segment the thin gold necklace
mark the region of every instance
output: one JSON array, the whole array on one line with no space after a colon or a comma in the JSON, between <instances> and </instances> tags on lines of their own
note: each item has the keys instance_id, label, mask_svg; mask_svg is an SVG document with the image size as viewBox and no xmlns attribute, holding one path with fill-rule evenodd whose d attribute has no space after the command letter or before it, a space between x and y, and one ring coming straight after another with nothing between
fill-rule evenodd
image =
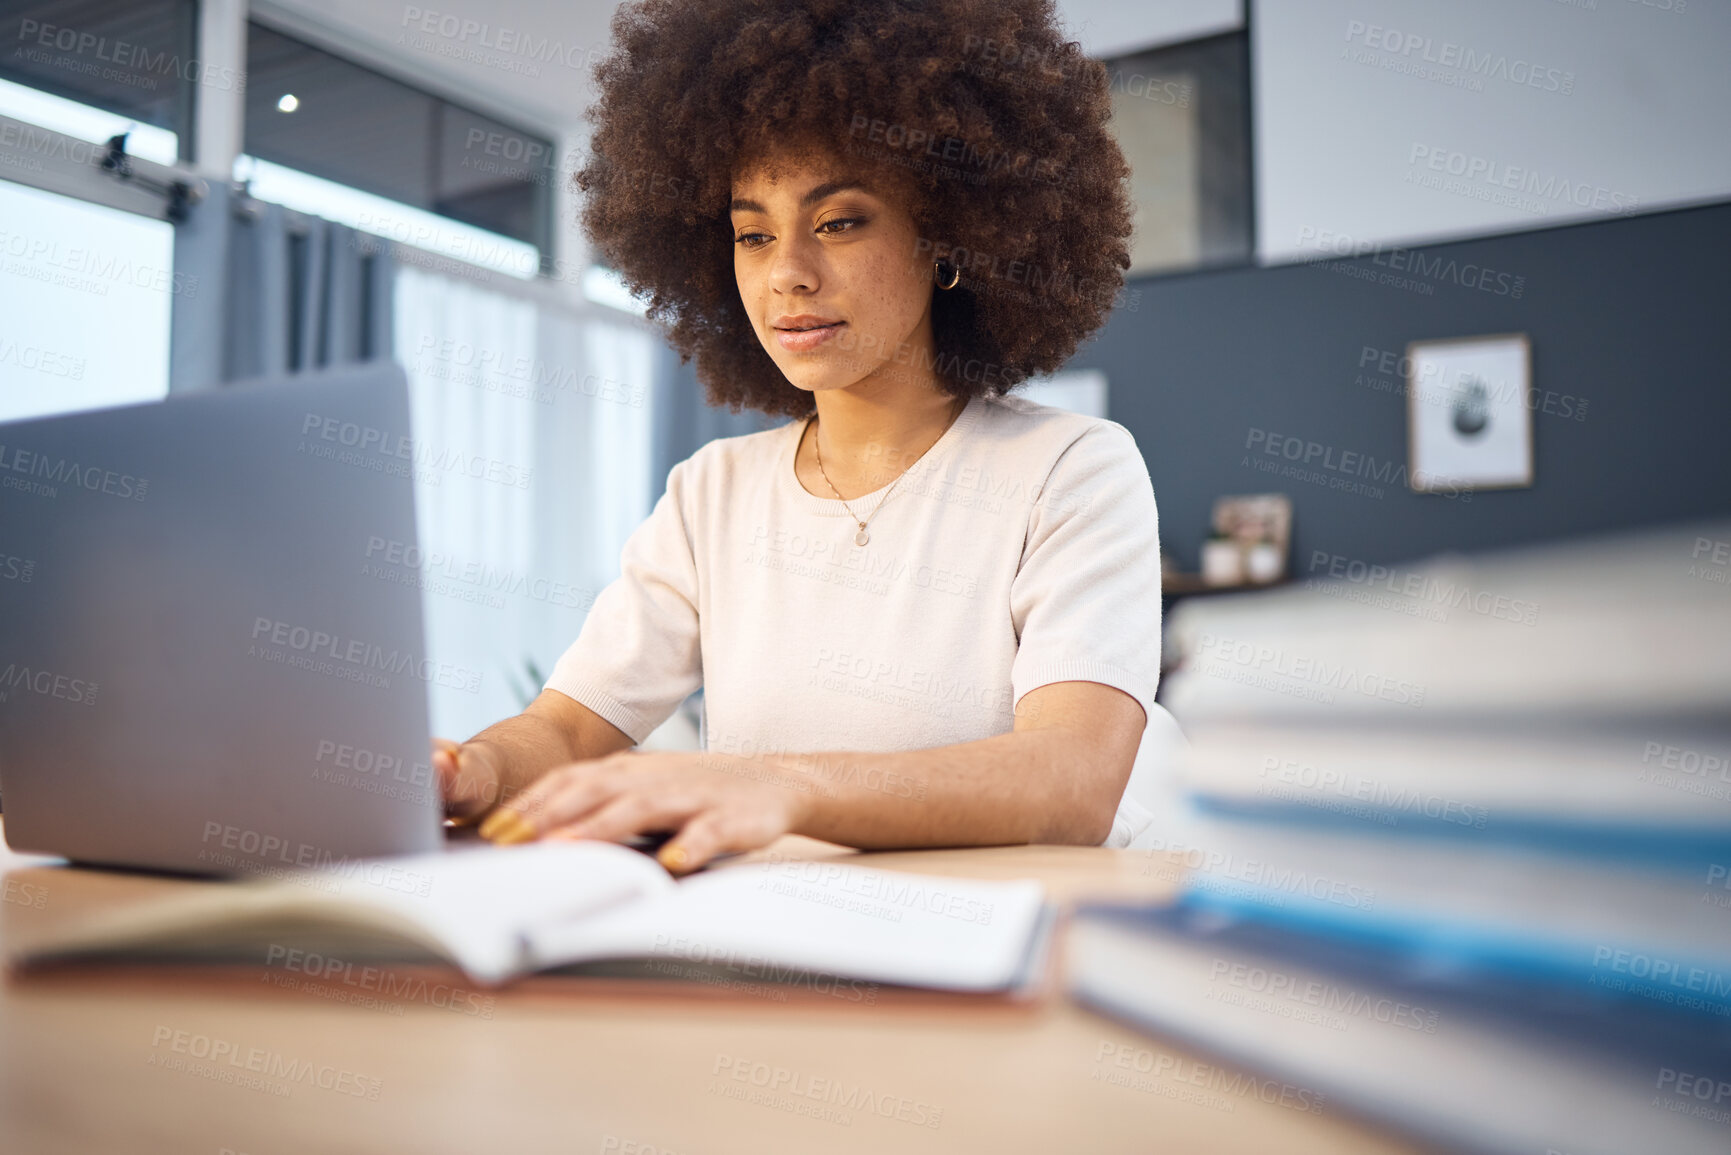
<instances>
[{"instance_id":1,"label":"thin gold necklace","mask_svg":"<svg viewBox=\"0 0 1731 1155\"><path fill-rule=\"evenodd\" d=\"M876 513L890 498L900 480L918 459L899 473L884 496L866 519L861 519L853 511L829 478L823 468L821 460L821 452L816 434L814 429L812 437L817 466L822 476L851 518L856 521L858 528L854 538L856 546L865 547L871 539L867 527L870 518L875 517ZM960 398L961 406L955 409L950 420L946 425L945 433L960 415L966 404L966 398ZM817 415L816 412L808 422L808 428L816 425ZM944 434L940 433L939 441ZM929 446L926 452L931 451Z\"/></svg>"}]
</instances>

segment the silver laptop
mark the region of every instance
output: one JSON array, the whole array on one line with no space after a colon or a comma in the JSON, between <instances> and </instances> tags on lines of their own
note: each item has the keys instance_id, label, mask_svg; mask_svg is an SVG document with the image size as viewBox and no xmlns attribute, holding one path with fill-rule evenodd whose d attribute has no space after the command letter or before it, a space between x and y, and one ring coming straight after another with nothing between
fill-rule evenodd
<instances>
[{"instance_id":1,"label":"silver laptop","mask_svg":"<svg viewBox=\"0 0 1731 1155\"><path fill-rule=\"evenodd\" d=\"M229 388L148 404L0 425L0 805L9 846L90 863L216 874L265 873L438 848L443 843L439 791L429 764L428 684L475 675L427 655L415 571L374 565L379 542L414 544L416 537L407 388L401 368L386 364Z\"/></svg>"}]
</instances>

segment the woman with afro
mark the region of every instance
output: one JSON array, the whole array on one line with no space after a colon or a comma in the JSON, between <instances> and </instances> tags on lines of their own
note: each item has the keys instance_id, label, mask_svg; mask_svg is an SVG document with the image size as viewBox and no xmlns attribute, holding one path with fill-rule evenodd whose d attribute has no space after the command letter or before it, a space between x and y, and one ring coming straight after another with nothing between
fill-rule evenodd
<instances>
[{"instance_id":1,"label":"woman with afro","mask_svg":"<svg viewBox=\"0 0 1731 1155\"><path fill-rule=\"evenodd\" d=\"M1029 843L1126 844L1150 819L1125 791L1146 734L1172 722L1153 701L1159 669L1160 585L1155 501L1144 460L1122 425L1033 403L1010 390L1058 367L1108 316L1128 264L1127 166L1109 131L1107 74L1057 30L1051 0L632 0L615 15L613 53L600 65L590 160L577 177L587 235L695 368L712 402L789 418L769 431L712 441L670 470L665 493L624 547L621 576L599 595L580 633L526 712L434 753L450 812L497 842L671 834L659 858L677 873L792 832L863 848ZM703 752L630 751L699 687L704 689Z\"/></svg>"}]
</instances>

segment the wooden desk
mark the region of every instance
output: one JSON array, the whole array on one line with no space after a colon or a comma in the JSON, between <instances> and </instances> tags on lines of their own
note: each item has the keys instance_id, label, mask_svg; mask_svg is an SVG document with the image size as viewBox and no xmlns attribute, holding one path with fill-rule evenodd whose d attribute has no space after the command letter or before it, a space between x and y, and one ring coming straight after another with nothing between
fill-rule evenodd
<instances>
[{"instance_id":1,"label":"wooden desk","mask_svg":"<svg viewBox=\"0 0 1731 1155\"><path fill-rule=\"evenodd\" d=\"M141 970L33 974L11 978L0 991L0 1148L12 1153L323 1155L342 1152L675 1155L860 1152L1302 1153L1354 1155L1419 1149L1335 1115L1302 1113L1245 1096L1227 1102L1171 1077L1137 1074L1136 1067L1192 1072L1208 1058L1085 1012L1057 994L1032 1007L807 998L782 1004L762 990L723 998L675 993L625 998L583 994L584 980L545 978L500 992L485 1013L442 1008L438 992L362 1006L336 1000L358 995L335 982L314 990ZM1059 896L1159 894L1173 883L1168 863L1145 855L1091 848L1023 848L865 855L874 866L978 878L1036 877ZM67 868L0 852L6 883L0 941L104 905L203 883ZM307 1081L257 1088L210 1077L246 1073L224 1061L188 1070L192 1050L220 1046L317 1067L329 1090ZM811 858L852 852L799 838L774 849ZM753 1077L805 1092L752 1102Z\"/></svg>"}]
</instances>

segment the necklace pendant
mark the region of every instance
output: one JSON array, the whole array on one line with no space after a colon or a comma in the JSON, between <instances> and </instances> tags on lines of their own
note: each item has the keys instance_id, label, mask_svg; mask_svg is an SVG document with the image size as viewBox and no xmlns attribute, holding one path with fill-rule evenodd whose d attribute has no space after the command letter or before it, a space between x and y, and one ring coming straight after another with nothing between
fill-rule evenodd
<instances>
[{"instance_id":1,"label":"necklace pendant","mask_svg":"<svg viewBox=\"0 0 1731 1155\"><path fill-rule=\"evenodd\" d=\"M869 541L869 534L862 523L854 538L855 544L862 547L867 545Z\"/></svg>"}]
</instances>

